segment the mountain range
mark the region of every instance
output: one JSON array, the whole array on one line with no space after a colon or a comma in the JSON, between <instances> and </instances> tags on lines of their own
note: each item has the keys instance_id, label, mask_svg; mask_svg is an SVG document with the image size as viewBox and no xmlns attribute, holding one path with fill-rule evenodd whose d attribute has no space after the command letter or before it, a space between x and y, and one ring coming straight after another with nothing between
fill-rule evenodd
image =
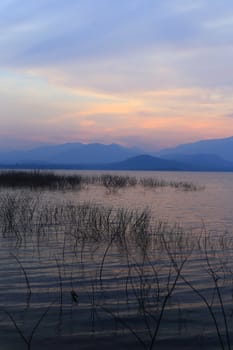
<instances>
[{"instance_id":1,"label":"mountain range","mask_svg":"<svg viewBox=\"0 0 233 350\"><path fill-rule=\"evenodd\" d=\"M158 153L145 154L142 150L135 148L129 148L114 144L106 145L98 143L85 144L79 143L70 143L55 145L48 145L27 150L5 151L0 152L0 168L46 168L55 169L59 168L68 169L87 169L110 170L157 170L190 171L233 171L233 137L228 138L220 139L203 140L195 143L183 144L176 147L162 150Z\"/></svg>"},{"instance_id":2,"label":"mountain range","mask_svg":"<svg viewBox=\"0 0 233 350\"><path fill-rule=\"evenodd\" d=\"M86 144L78 143L67 143L63 144L53 145L39 147L28 150L22 150L6 152L0 152L0 163L10 164L15 163L34 163L65 164L63 165L74 164L100 163L119 162L142 153L141 150L134 148L128 148L115 144L108 145L97 143Z\"/></svg>"},{"instance_id":3,"label":"mountain range","mask_svg":"<svg viewBox=\"0 0 233 350\"><path fill-rule=\"evenodd\" d=\"M215 155L223 159L233 162L233 136L227 138L217 139L203 140L196 142L187 144L183 144L176 147L162 150L159 152L160 156L167 156L165 157L183 155L189 156L193 155L202 154Z\"/></svg>"}]
</instances>

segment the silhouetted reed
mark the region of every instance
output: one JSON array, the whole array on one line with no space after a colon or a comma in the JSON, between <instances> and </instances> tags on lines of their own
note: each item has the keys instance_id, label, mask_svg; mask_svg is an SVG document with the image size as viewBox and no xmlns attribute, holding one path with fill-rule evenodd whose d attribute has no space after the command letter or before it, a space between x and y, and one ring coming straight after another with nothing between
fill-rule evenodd
<instances>
[{"instance_id":1,"label":"silhouetted reed","mask_svg":"<svg viewBox=\"0 0 233 350\"><path fill-rule=\"evenodd\" d=\"M26 344L27 350L31 350L32 348L32 341L36 332L43 320L45 318L49 311L51 307L55 302L53 302L47 307L46 307L39 317L32 326L30 333L28 336L25 335L23 330L19 325L14 317L12 313L5 309L3 310L5 313L9 318L15 328L17 332L24 342Z\"/></svg>"},{"instance_id":2,"label":"silhouetted reed","mask_svg":"<svg viewBox=\"0 0 233 350\"><path fill-rule=\"evenodd\" d=\"M195 191L204 190L204 186L193 184L195 183L184 181L167 181L163 179L151 178L144 178L140 179L140 184L145 187L152 188L158 188L169 187L181 190L188 191Z\"/></svg>"},{"instance_id":3,"label":"silhouetted reed","mask_svg":"<svg viewBox=\"0 0 233 350\"><path fill-rule=\"evenodd\" d=\"M170 187L186 191L194 191L203 190L205 186L195 185L194 183L185 181L166 181L162 179L152 178L140 178L138 179L134 176L129 176L110 174L95 175L63 174L36 170L32 171L11 171L4 171L0 172L0 187L5 188L24 188L43 190L43 189L50 190L79 190L86 186L95 185L102 186L111 192L115 192L120 189L123 189L140 185L146 188L151 188Z\"/></svg>"},{"instance_id":4,"label":"silhouetted reed","mask_svg":"<svg viewBox=\"0 0 233 350\"><path fill-rule=\"evenodd\" d=\"M82 176L78 175L61 175L50 172L44 172L37 170L32 171L2 171L0 174L0 187L5 188L20 188L41 189L58 190L71 189L75 189L80 188L82 181Z\"/></svg>"},{"instance_id":5,"label":"silhouetted reed","mask_svg":"<svg viewBox=\"0 0 233 350\"><path fill-rule=\"evenodd\" d=\"M106 188L110 191L113 191L119 189L119 188L132 187L137 185L137 180L135 177L125 176L113 175L109 174L105 174L100 177L100 183Z\"/></svg>"},{"instance_id":6,"label":"silhouetted reed","mask_svg":"<svg viewBox=\"0 0 233 350\"><path fill-rule=\"evenodd\" d=\"M68 202L58 205L45 202L38 197L31 196L26 192L11 192L0 195L0 225L1 233L5 236L13 236L18 240L25 240L29 237L48 237L50 233L63 234L74 237L77 240L81 241L85 240L89 241L100 242L104 240L111 240L113 236L115 241L123 242L127 235L139 239L139 235L144 235L147 228L150 217L148 210L139 212L135 210L106 208L107 207L94 205L90 203L78 204L76 205Z\"/></svg>"},{"instance_id":7,"label":"silhouetted reed","mask_svg":"<svg viewBox=\"0 0 233 350\"><path fill-rule=\"evenodd\" d=\"M23 191L17 192L11 191L0 196L0 230L3 237L37 246L41 246L43 242L54 249L50 254L49 262L54 264L53 273L55 277L56 300L60 303L60 318L66 317L67 305L75 306L74 313L83 307L83 293L89 309L92 333L106 317L117 327L132 335L142 348L149 350L155 349L162 325L178 310L181 315L186 304L177 304L177 295L183 296L187 291L194 296L188 303L199 300L206 311L208 322L213 325L211 331L222 350L231 350L232 346L231 316L233 308L229 301L233 292L232 282L233 278L233 266L232 262L233 240L227 233L217 235L209 234L204 230L199 235L184 231L179 225L172 226L162 221L154 222L149 209L139 210L106 207L89 203L77 204L66 202L59 204L48 202L39 194L33 195ZM45 307L27 336L17 320L17 314L4 307L4 311L29 350L35 333L51 307ZM24 275L25 292L30 295L33 291L33 283L29 281L26 264L14 253L14 259ZM85 269L85 263L92 265L92 270L88 269L84 290L82 275L79 271L80 265ZM112 261L117 253L122 265L112 269ZM192 264L198 262L197 276L193 276ZM115 300L112 293L119 289L121 295ZM194 309L195 318L198 318L198 312ZM90 263L91 255L94 260ZM34 307L31 301L30 308Z\"/></svg>"}]
</instances>

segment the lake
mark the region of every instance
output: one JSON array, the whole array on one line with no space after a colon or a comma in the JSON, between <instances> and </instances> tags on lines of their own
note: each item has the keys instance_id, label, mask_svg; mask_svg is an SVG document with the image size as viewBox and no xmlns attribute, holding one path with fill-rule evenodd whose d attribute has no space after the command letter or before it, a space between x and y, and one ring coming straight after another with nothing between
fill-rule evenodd
<instances>
[{"instance_id":1,"label":"lake","mask_svg":"<svg viewBox=\"0 0 233 350\"><path fill-rule=\"evenodd\" d=\"M164 186L155 188L138 185L111 190L97 184L86 185L76 190L38 191L5 188L1 190L0 219L1 234L0 241L1 264L0 269L0 339L1 349L102 349L127 349L132 346L138 349L231 349L233 337L232 327L233 271L233 243L232 239L233 217L233 173L153 172L110 172L114 175L135 177L139 179L156 178L171 182L191 182L201 188L197 190L185 190L179 187ZM79 172L82 176L97 176L100 172ZM73 171L64 174L77 173Z\"/></svg>"},{"instance_id":2,"label":"lake","mask_svg":"<svg viewBox=\"0 0 233 350\"><path fill-rule=\"evenodd\" d=\"M109 206L140 209L149 208L151 209L155 218L164 220L172 223L179 223L183 226L191 228L199 228L205 224L208 229L224 231L226 229L232 230L233 224L233 173L178 172L143 172L139 171L135 172L129 172L120 171L116 172L107 172L111 174L118 174L124 176L135 176L138 178L148 178L153 177L170 181L187 181L205 187L204 191L185 191L168 188L146 189L141 187L118 190L113 196L99 187L89 190L80 192L77 199L77 195L68 193L67 200L69 196L73 200L83 201L88 201ZM86 175L101 174L106 172L83 171L77 173Z\"/></svg>"}]
</instances>

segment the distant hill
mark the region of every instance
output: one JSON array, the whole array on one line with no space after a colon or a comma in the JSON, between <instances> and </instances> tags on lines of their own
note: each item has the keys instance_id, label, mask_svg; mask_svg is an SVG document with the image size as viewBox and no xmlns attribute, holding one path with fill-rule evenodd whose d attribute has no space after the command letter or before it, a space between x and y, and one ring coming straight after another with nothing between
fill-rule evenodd
<instances>
[{"instance_id":1,"label":"distant hill","mask_svg":"<svg viewBox=\"0 0 233 350\"><path fill-rule=\"evenodd\" d=\"M176 161L164 159L161 158L148 155L138 155L140 156L133 157L121 162L109 164L105 165L104 169L113 170L155 170L153 171L160 170L185 170L185 164Z\"/></svg>"},{"instance_id":2,"label":"distant hill","mask_svg":"<svg viewBox=\"0 0 233 350\"><path fill-rule=\"evenodd\" d=\"M68 143L64 144L45 146L22 151L0 152L0 163L8 164L17 163L38 163L61 164L81 164L118 162L142 153L142 151L135 148L128 148L115 144L108 145L97 143L88 144L76 143Z\"/></svg>"},{"instance_id":3,"label":"distant hill","mask_svg":"<svg viewBox=\"0 0 233 350\"><path fill-rule=\"evenodd\" d=\"M0 168L19 168L54 169L111 170L132 170L195 171L233 171L233 137L225 139L202 141L196 143L178 146L174 148L161 151L159 156L154 156L146 154L142 154L143 152L135 148L128 148L115 144L107 145L96 143L91 144L71 143L35 148L30 150L6 152L0 153ZM204 149L211 150L209 153L204 153ZM223 153L224 157L219 155Z\"/></svg>"},{"instance_id":4,"label":"distant hill","mask_svg":"<svg viewBox=\"0 0 233 350\"><path fill-rule=\"evenodd\" d=\"M152 170L168 170L166 171L173 170L186 170L186 165L172 160L163 159L155 157L148 155L139 155L120 162L104 163L76 163L78 164L72 163L68 164L62 163L43 163L45 162L37 163L19 163L8 167L11 168L30 168L53 169L67 169L90 170Z\"/></svg>"},{"instance_id":5,"label":"distant hill","mask_svg":"<svg viewBox=\"0 0 233 350\"><path fill-rule=\"evenodd\" d=\"M111 170L154 171L233 171L233 162L226 161L216 156L210 155L182 155L178 156L174 155L170 155L171 159L156 157L148 155L138 155L140 156L131 157L121 162L99 163L64 163L34 162L5 164L0 163L0 168L36 169L66 169L89 170Z\"/></svg>"},{"instance_id":6,"label":"distant hill","mask_svg":"<svg viewBox=\"0 0 233 350\"><path fill-rule=\"evenodd\" d=\"M185 164L186 168L187 169L195 171L232 171L233 169L233 162L228 161L216 155L210 154L193 154L189 155L185 154L167 154L169 155L164 155L163 158L171 160Z\"/></svg>"},{"instance_id":7,"label":"distant hill","mask_svg":"<svg viewBox=\"0 0 233 350\"><path fill-rule=\"evenodd\" d=\"M174 154L177 155L192 155L196 154L214 155L228 161L233 162L233 136L226 138L219 139L203 140L198 142L186 144L183 144L173 148L165 149L159 152L159 155L162 157L166 155L166 157Z\"/></svg>"},{"instance_id":8,"label":"distant hill","mask_svg":"<svg viewBox=\"0 0 233 350\"><path fill-rule=\"evenodd\" d=\"M200 155L182 156L171 158L173 157L164 158L147 155L140 155L128 159L124 161L113 163L100 165L89 165L89 169L94 169L107 170L140 170L163 171L233 171L233 162L229 162L224 160L217 156L209 155Z\"/></svg>"},{"instance_id":9,"label":"distant hill","mask_svg":"<svg viewBox=\"0 0 233 350\"><path fill-rule=\"evenodd\" d=\"M38 162L34 163L18 163L7 166L10 168L29 168L54 169L67 169L90 170L168 170L185 170L185 164L180 163L176 161L164 159L159 158L148 155L139 155L120 162L104 163L57 163ZM4 168L4 164L0 164L0 168Z\"/></svg>"}]
</instances>

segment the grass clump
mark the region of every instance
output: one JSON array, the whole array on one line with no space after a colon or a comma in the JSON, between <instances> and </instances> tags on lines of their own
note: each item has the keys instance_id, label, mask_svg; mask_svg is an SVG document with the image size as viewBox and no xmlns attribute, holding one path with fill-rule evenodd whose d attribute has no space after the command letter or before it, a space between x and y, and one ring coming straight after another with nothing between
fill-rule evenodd
<instances>
[{"instance_id":1,"label":"grass clump","mask_svg":"<svg viewBox=\"0 0 233 350\"><path fill-rule=\"evenodd\" d=\"M137 184L137 179L134 177L127 176L123 176L107 174L103 174L100 178L100 183L106 188L111 191L118 190L116 189L130 187L138 185Z\"/></svg>"},{"instance_id":2,"label":"grass clump","mask_svg":"<svg viewBox=\"0 0 233 350\"><path fill-rule=\"evenodd\" d=\"M0 187L5 188L11 187L12 188L19 188L42 189L47 189L51 190L62 189L71 189L80 188L82 181L82 175L61 175L50 172L42 172L38 170L33 171L4 171L0 173Z\"/></svg>"},{"instance_id":3,"label":"grass clump","mask_svg":"<svg viewBox=\"0 0 233 350\"><path fill-rule=\"evenodd\" d=\"M137 178L134 176L110 174L94 175L66 174L61 174L37 170L31 171L16 171L4 171L0 172L0 187L5 188L21 188L55 190L79 190L87 186L97 185L102 186L111 192L115 192L119 190L140 185L146 188L160 188L169 187L180 190L189 191L194 191L203 190L204 186L197 185L191 182L183 181L168 181L161 179L149 177L150 178Z\"/></svg>"},{"instance_id":4,"label":"grass clump","mask_svg":"<svg viewBox=\"0 0 233 350\"><path fill-rule=\"evenodd\" d=\"M151 178L142 178L141 180L140 178L140 183L143 187L148 188L158 188L169 187L174 188L178 190L191 191L196 191L203 190L204 188L204 186L197 185L192 182L184 181L167 181L163 179Z\"/></svg>"}]
</instances>

